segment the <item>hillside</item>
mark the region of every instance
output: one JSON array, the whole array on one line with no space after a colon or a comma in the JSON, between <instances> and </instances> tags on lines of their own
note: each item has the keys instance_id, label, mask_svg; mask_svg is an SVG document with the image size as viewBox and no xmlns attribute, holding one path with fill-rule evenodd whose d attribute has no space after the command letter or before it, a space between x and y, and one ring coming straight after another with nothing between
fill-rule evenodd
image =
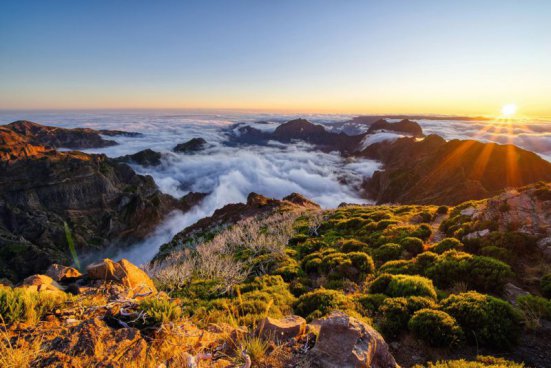
<instances>
[{"instance_id":1,"label":"hillside","mask_svg":"<svg viewBox=\"0 0 551 368\"><path fill-rule=\"evenodd\" d=\"M180 201L160 192L150 176L137 175L129 166L117 162L102 155L91 155L76 151L62 152L30 142L45 140L41 132L46 129L48 138L51 132L50 128L24 122L0 127L0 277L18 281L32 273L43 272L53 262L70 263L70 258L64 223L68 224L79 255L107 248L113 241L123 246L144 237L150 233L166 214L175 209L187 210L198 201L190 203L185 198ZM78 131L78 141L71 141L79 146L97 144L98 133ZM93 134L90 142L80 134ZM74 134L55 129L65 137ZM23 128L32 130L26 133Z\"/></svg>"},{"instance_id":2,"label":"hillside","mask_svg":"<svg viewBox=\"0 0 551 368\"><path fill-rule=\"evenodd\" d=\"M465 201L490 197L507 188L522 186L542 180L547 181L551 180L551 164L535 154L512 145L501 145L493 143L483 143L472 140L455 140L447 141L436 135L431 135L420 141L410 138L404 138L391 142L384 142L373 144L360 153L360 155L381 161L384 169L376 172L366 183L365 188L378 203L392 203L439 204L454 205Z\"/></svg>"},{"instance_id":3,"label":"hillside","mask_svg":"<svg viewBox=\"0 0 551 368\"><path fill-rule=\"evenodd\" d=\"M451 208L421 205L369 206L344 206L334 210L323 210L295 194L282 202L252 194L247 204L228 206L180 234L147 269L156 286L133 265L102 263L91 267L83 277L75 271L51 272L75 297L56 290L55 283L31 277L19 290L60 295L31 320L23 315L14 316L4 308L1 313L8 322L11 347L3 346L6 354L28 354L38 367L50 364L106 364L110 366L166 366L267 367L366 367L425 366L433 360L478 359L476 367L522 367L501 358L525 363L529 367L545 367L551 359L549 346L551 309L551 260L549 256L551 185L540 183L485 200L467 202ZM452 361L431 367L456 367L461 363ZM0 297L12 293L11 288L1 289ZM36 336L41 336L41 350L36 350Z\"/></svg>"}]
</instances>

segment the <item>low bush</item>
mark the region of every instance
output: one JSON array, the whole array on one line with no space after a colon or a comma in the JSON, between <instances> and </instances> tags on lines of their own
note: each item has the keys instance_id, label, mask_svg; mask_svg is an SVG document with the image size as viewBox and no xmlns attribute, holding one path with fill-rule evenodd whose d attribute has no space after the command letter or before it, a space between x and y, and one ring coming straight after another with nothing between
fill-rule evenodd
<instances>
[{"instance_id":1,"label":"low bush","mask_svg":"<svg viewBox=\"0 0 551 368\"><path fill-rule=\"evenodd\" d=\"M457 360L439 361L435 363L429 362L426 368L524 368L524 364L508 361L502 358L493 357L489 356L477 356L476 361L467 361L463 359ZM417 365L413 368L423 368L421 365Z\"/></svg>"},{"instance_id":2,"label":"low bush","mask_svg":"<svg viewBox=\"0 0 551 368\"><path fill-rule=\"evenodd\" d=\"M423 242L420 238L412 237L406 237L400 241L400 243L404 249L412 255L414 256L418 254L423 252Z\"/></svg>"},{"instance_id":3,"label":"low bush","mask_svg":"<svg viewBox=\"0 0 551 368\"><path fill-rule=\"evenodd\" d=\"M377 312L379 308L386 299L389 298L387 295L381 294L367 294L358 296L354 299L358 306L358 310L364 315L371 316Z\"/></svg>"},{"instance_id":4,"label":"low bush","mask_svg":"<svg viewBox=\"0 0 551 368\"><path fill-rule=\"evenodd\" d=\"M385 263L377 270L381 273L398 274L403 274L412 275L418 273L415 263L410 260L392 260L394 261L389 261Z\"/></svg>"},{"instance_id":5,"label":"low bush","mask_svg":"<svg viewBox=\"0 0 551 368\"><path fill-rule=\"evenodd\" d=\"M542 277L542 278L540 282L540 286L542 294L546 297L551 299L551 273L549 273Z\"/></svg>"},{"instance_id":6,"label":"low bush","mask_svg":"<svg viewBox=\"0 0 551 368\"><path fill-rule=\"evenodd\" d=\"M450 250L439 256L432 265L427 268L425 274L433 280L438 287L445 288L451 287L458 281L465 282L469 288L484 292L500 292L503 286L513 274L509 265L490 257L480 256L474 256L467 253Z\"/></svg>"},{"instance_id":7,"label":"low bush","mask_svg":"<svg viewBox=\"0 0 551 368\"><path fill-rule=\"evenodd\" d=\"M432 346L439 347L449 347L459 345L463 337L463 332L461 328L453 317L446 313L441 311L429 309L419 309L409 321L408 326L415 336Z\"/></svg>"},{"instance_id":8,"label":"low bush","mask_svg":"<svg viewBox=\"0 0 551 368\"><path fill-rule=\"evenodd\" d=\"M437 306L433 300L423 297L411 297L407 298L401 297L396 298L389 298L385 299L379 308L379 312L381 316L379 323L382 333L388 338L396 337L399 333L407 328L408 322L413 314L420 309L431 308L436 308Z\"/></svg>"},{"instance_id":9,"label":"low bush","mask_svg":"<svg viewBox=\"0 0 551 368\"><path fill-rule=\"evenodd\" d=\"M421 276L411 275L399 275L383 274L378 277L370 284L370 293L382 293L394 297L421 296L426 296L435 299L437 296L436 291L431 280Z\"/></svg>"},{"instance_id":10,"label":"low bush","mask_svg":"<svg viewBox=\"0 0 551 368\"><path fill-rule=\"evenodd\" d=\"M412 237L416 237L421 239L424 241L428 240L432 234L432 229L430 225L426 224L421 224L409 235Z\"/></svg>"},{"instance_id":11,"label":"low bush","mask_svg":"<svg viewBox=\"0 0 551 368\"><path fill-rule=\"evenodd\" d=\"M300 296L294 305L294 312L310 320L321 317L334 310L354 310L354 305L353 301L340 291L323 289L317 289Z\"/></svg>"},{"instance_id":12,"label":"low bush","mask_svg":"<svg viewBox=\"0 0 551 368\"><path fill-rule=\"evenodd\" d=\"M507 302L497 298L475 292L468 292L450 296L441 302L442 310L454 317L462 328L468 341L472 343L476 343L482 346L488 346L498 348L510 348L516 343L520 330L520 314Z\"/></svg>"},{"instance_id":13,"label":"low bush","mask_svg":"<svg viewBox=\"0 0 551 368\"><path fill-rule=\"evenodd\" d=\"M355 239L346 239L338 242L338 246L342 252L346 253L353 252L366 252L369 250L369 246L366 243L359 241Z\"/></svg>"},{"instance_id":14,"label":"low bush","mask_svg":"<svg viewBox=\"0 0 551 368\"><path fill-rule=\"evenodd\" d=\"M384 263L388 261L393 260L400 258L402 252L402 248L399 244L391 243L387 243L374 250L373 254L375 259L380 263Z\"/></svg>"},{"instance_id":15,"label":"low bush","mask_svg":"<svg viewBox=\"0 0 551 368\"><path fill-rule=\"evenodd\" d=\"M541 326L541 319L551 320L551 300L537 296L531 295L522 295L524 296L519 296L516 300L518 306L522 312L525 323L529 328L537 328Z\"/></svg>"},{"instance_id":16,"label":"low bush","mask_svg":"<svg viewBox=\"0 0 551 368\"><path fill-rule=\"evenodd\" d=\"M431 251L440 254L450 250L455 250L460 251L464 249L463 243L461 243L458 239L454 238L445 238L432 247L431 246Z\"/></svg>"},{"instance_id":17,"label":"low bush","mask_svg":"<svg viewBox=\"0 0 551 368\"><path fill-rule=\"evenodd\" d=\"M441 215L443 214L447 214L449 209L447 206L439 206L436 211L436 213Z\"/></svg>"},{"instance_id":18,"label":"low bush","mask_svg":"<svg viewBox=\"0 0 551 368\"><path fill-rule=\"evenodd\" d=\"M386 293L390 296L396 297L403 296L425 296L436 299L436 291L431 280L421 276L405 275L394 275L387 288Z\"/></svg>"}]
</instances>

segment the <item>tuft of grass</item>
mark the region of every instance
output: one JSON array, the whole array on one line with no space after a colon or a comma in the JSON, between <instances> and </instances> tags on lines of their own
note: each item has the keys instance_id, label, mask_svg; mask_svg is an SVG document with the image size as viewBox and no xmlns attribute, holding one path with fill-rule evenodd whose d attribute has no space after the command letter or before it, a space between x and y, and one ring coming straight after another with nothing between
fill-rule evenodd
<instances>
[{"instance_id":1,"label":"tuft of grass","mask_svg":"<svg viewBox=\"0 0 551 368\"><path fill-rule=\"evenodd\" d=\"M155 298L150 298L140 301L139 307L154 324L162 324L171 322L175 322L181 320L182 316L182 310L180 306L170 300L162 298L161 299Z\"/></svg>"},{"instance_id":2,"label":"tuft of grass","mask_svg":"<svg viewBox=\"0 0 551 368\"><path fill-rule=\"evenodd\" d=\"M28 343L26 342L19 346L12 342L7 332L0 332L0 367L7 368L26 368L31 367L31 365L37 358L41 350L41 340L37 338Z\"/></svg>"},{"instance_id":3,"label":"tuft of grass","mask_svg":"<svg viewBox=\"0 0 551 368\"><path fill-rule=\"evenodd\" d=\"M19 288L14 289L7 287L0 287L0 316L5 324L10 324L18 322L26 322L31 324L35 324L45 315L51 312L68 300L67 294L60 292L40 292Z\"/></svg>"}]
</instances>

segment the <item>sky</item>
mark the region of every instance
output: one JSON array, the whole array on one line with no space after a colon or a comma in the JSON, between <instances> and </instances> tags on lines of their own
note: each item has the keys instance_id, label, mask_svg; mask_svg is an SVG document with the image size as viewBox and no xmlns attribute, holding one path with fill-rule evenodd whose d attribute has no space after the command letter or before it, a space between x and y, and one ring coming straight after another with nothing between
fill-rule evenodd
<instances>
[{"instance_id":1,"label":"sky","mask_svg":"<svg viewBox=\"0 0 551 368\"><path fill-rule=\"evenodd\" d=\"M250 1L141 1L137 0L53 1L1 0L0 5L0 109L97 109L144 108L232 109L297 112L343 113L392 113L488 115L497 114L504 104L516 103L520 115L551 118L551 0L383 1L310 1L306 0Z\"/></svg>"}]
</instances>

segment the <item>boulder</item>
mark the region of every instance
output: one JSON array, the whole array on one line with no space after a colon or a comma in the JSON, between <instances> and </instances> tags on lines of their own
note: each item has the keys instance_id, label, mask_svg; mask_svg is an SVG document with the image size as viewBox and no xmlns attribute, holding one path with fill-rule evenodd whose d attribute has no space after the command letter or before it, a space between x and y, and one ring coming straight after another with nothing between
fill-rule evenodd
<instances>
[{"instance_id":1,"label":"boulder","mask_svg":"<svg viewBox=\"0 0 551 368\"><path fill-rule=\"evenodd\" d=\"M87 271L89 279L94 280L113 281L119 283L128 288L132 291L133 296L140 295L138 294L156 293L157 290L153 282L145 272L125 259L115 262L109 259L102 260L104 261L88 266Z\"/></svg>"},{"instance_id":2,"label":"boulder","mask_svg":"<svg viewBox=\"0 0 551 368\"><path fill-rule=\"evenodd\" d=\"M136 153L119 157L114 160L118 162L131 163L135 163L141 165L145 167L153 166L157 166L161 164L161 159L162 155L158 152L154 151L150 149L146 149Z\"/></svg>"},{"instance_id":3,"label":"boulder","mask_svg":"<svg viewBox=\"0 0 551 368\"><path fill-rule=\"evenodd\" d=\"M392 368L399 367L394 358L389 352L389 348L383 338L377 331L367 324L345 314L341 312L334 312L320 321L320 329L318 338L314 347L310 352L312 359L316 363L322 368Z\"/></svg>"},{"instance_id":4,"label":"boulder","mask_svg":"<svg viewBox=\"0 0 551 368\"><path fill-rule=\"evenodd\" d=\"M57 282L69 281L70 279L74 279L83 275L76 269L71 267L65 266L58 264L53 264L49 266L47 272L46 270L46 275L50 277Z\"/></svg>"},{"instance_id":5,"label":"boulder","mask_svg":"<svg viewBox=\"0 0 551 368\"><path fill-rule=\"evenodd\" d=\"M511 283L508 283L504 285L503 293L504 291L504 298L511 303L516 305L516 299L520 296L528 295L531 294L527 291Z\"/></svg>"},{"instance_id":6,"label":"boulder","mask_svg":"<svg viewBox=\"0 0 551 368\"><path fill-rule=\"evenodd\" d=\"M38 291L63 291L63 288L55 281L50 277L46 275L37 274L30 276L23 280L22 284L19 286L28 289Z\"/></svg>"},{"instance_id":7,"label":"boulder","mask_svg":"<svg viewBox=\"0 0 551 368\"><path fill-rule=\"evenodd\" d=\"M174 152L189 153L200 151L204 149L207 143L203 138L193 138L188 141L184 143L181 143L175 146L173 149Z\"/></svg>"},{"instance_id":8,"label":"boulder","mask_svg":"<svg viewBox=\"0 0 551 368\"><path fill-rule=\"evenodd\" d=\"M281 319L276 319L268 317L261 321L257 328L256 333L259 336L279 342L286 341L300 336L304 334L306 330L306 320L299 316L291 315Z\"/></svg>"}]
</instances>

